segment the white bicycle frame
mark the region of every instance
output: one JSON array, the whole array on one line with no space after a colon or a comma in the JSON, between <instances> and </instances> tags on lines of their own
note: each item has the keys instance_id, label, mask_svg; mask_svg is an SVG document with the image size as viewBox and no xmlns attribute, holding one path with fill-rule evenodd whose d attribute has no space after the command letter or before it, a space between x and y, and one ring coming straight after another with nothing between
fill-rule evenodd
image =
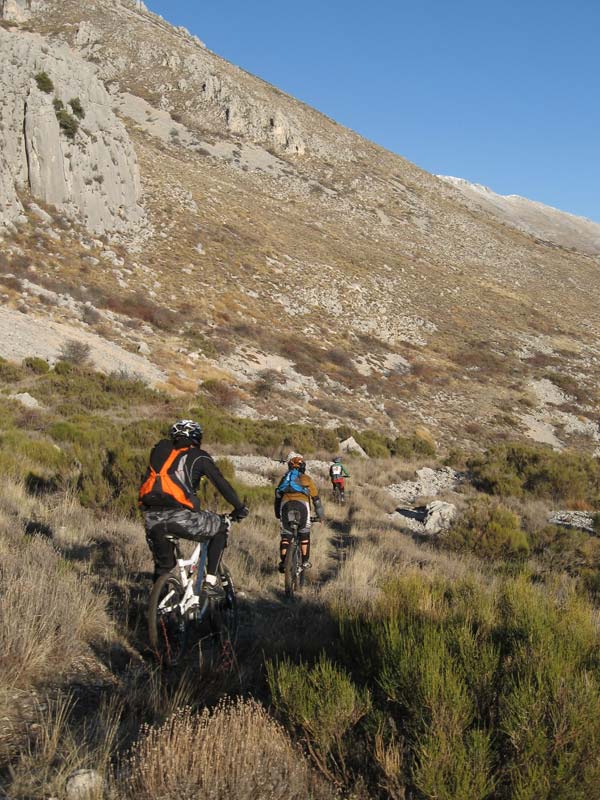
<instances>
[{"instance_id":1,"label":"white bicycle frame","mask_svg":"<svg viewBox=\"0 0 600 800\"><path fill-rule=\"evenodd\" d=\"M184 594L178 605L181 616L185 619L186 613L200 605L200 597L196 590L198 584L203 580L207 557L208 541L203 541L198 543L189 559L177 558L176 563L181 583L184 589ZM176 606L168 604L175 593L172 589L161 601L158 607L159 612L166 614L172 612ZM205 597L201 612L204 612L208 605L208 600ZM197 565L199 567L190 574L187 570Z\"/></svg>"}]
</instances>

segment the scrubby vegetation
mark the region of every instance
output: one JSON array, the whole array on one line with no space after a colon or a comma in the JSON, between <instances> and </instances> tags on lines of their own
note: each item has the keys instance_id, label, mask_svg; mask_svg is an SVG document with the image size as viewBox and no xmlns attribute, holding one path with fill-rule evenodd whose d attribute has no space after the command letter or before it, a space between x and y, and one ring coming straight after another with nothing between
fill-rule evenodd
<instances>
[{"instance_id":1,"label":"scrubby vegetation","mask_svg":"<svg viewBox=\"0 0 600 800\"><path fill-rule=\"evenodd\" d=\"M597 507L596 460L524 445L502 445L469 462L473 482L465 486L458 519L449 534L425 545L392 525L386 514L393 503L381 488L435 459L435 446L425 430L390 441L376 431L328 430L310 426L234 418L207 393L176 401L123 374L102 375L71 359L54 365L28 358L21 366L0 360L0 468L4 477L0 493L0 790L16 800L64 795L67 777L77 768L93 768L103 776L105 800L203 795L224 798L478 800L593 798L600 778L600 636L597 625L600 590L600 539L548 524L548 509L558 500ZM158 670L147 648L144 619L152 566L140 521L135 518L135 492L150 448L174 417L188 415L201 419L209 449L220 451L220 467L252 505L252 516L234 530L226 557L240 590L241 629L236 658L214 672L202 674L196 656L171 673ZM281 589L271 487L244 486L227 454L250 452L278 457L294 446L310 455L332 454L341 438L351 434L376 458L348 462L353 477L346 509L327 504L327 482L319 478L330 524L314 531L312 558L315 565L300 603L286 604ZM27 390L41 405L28 410L7 395ZM209 507L218 507L218 497L206 486L202 496Z\"/></svg>"},{"instance_id":2,"label":"scrubby vegetation","mask_svg":"<svg viewBox=\"0 0 600 800\"><path fill-rule=\"evenodd\" d=\"M598 460L584 454L572 452L559 453L549 448L520 444L510 444L492 448L484 456L472 460L469 464L476 487L490 494L521 497L526 495L560 501L574 507L586 507L596 505L600 502L600 465Z\"/></svg>"},{"instance_id":3,"label":"scrubby vegetation","mask_svg":"<svg viewBox=\"0 0 600 800\"><path fill-rule=\"evenodd\" d=\"M54 85L51 79L45 71L39 71L35 76L35 80L37 85L40 90L45 93L50 94L54 91Z\"/></svg>"}]
</instances>

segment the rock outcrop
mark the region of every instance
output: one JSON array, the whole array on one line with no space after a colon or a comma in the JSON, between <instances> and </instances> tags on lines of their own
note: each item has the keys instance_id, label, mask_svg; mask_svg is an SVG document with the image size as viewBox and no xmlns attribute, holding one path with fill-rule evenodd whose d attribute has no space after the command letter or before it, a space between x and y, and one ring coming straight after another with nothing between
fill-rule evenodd
<instances>
[{"instance_id":1,"label":"rock outcrop","mask_svg":"<svg viewBox=\"0 0 600 800\"><path fill-rule=\"evenodd\" d=\"M43 3L39 0L0 0L0 18L16 22L22 22L29 18L32 11L42 7Z\"/></svg>"},{"instance_id":2,"label":"rock outcrop","mask_svg":"<svg viewBox=\"0 0 600 800\"><path fill-rule=\"evenodd\" d=\"M456 517L457 511L455 504L441 501L433 501L425 506L420 506L413 508L404 508L400 507L390 514L390 517L404 529L424 535L438 535L450 529Z\"/></svg>"},{"instance_id":3,"label":"rock outcrop","mask_svg":"<svg viewBox=\"0 0 600 800\"><path fill-rule=\"evenodd\" d=\"M404 502L413 502L419 497L434 497L443 492L454 491L461 483L463 476L449 467L437 470L425 467L416 471L417 481L405 481L387 486L388 492L397 500Z\"/></svg>"},{"instance_id":4,"label":"rock outcrop","mask_svg":"<svg viewBox=\"0 0 600 800\"><path fill-rule=\"evenodd\" d=\"M549 520L550 524L562 526L572 529L578 529L583 530L589 533L597 533L594 523L594 513L579 511L566 511L558 511L551 516Z\"/></svg>"},{"instance_id":5,"label":"rock outcrop","mask_svg":"<svg viewBox=\"0 0 600 800\"><path fill-rule=\"evenodd\" d=\"M365 458L369 458L366 452L356 440L355 438L351 436L340 443L339 448L340 452L343 453L359 456Z\"/></svg>"},{"instance_id":6,"label":"rock outcrop","mask_svg":"<svg viewBox=\"0 0 600 800\"><path fill-rule=\"evenodd\" d=\"M0 225L12 222L23 212L18 193L28 191L36 198L81 221L91 232L134 231L142 224L144 215L139 203L141 187L135 151L124 126L112 111L110 96L96 76L94 69L64 47L49 44L33 34L0 29Z\"/></svg>"}]
</instances>

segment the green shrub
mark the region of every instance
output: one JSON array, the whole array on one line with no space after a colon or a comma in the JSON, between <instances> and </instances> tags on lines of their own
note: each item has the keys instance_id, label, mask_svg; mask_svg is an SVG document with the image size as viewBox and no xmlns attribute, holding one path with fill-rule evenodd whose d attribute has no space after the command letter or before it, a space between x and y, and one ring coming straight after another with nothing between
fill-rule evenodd
<instances>
[{"instance_id":1,"label":"green shrub","mask_svg":"<svg viewBox=\"0 0 600 800\"><path fill-rule=\"evenodd\" d=\"M21 380L25 377L25 373L19 366L0 357L0 380L5 383L15 383Z\"/></svg>"},{"instance_id":2,"label":"green shrub","mask_svg":"<svg viewBox=\"0 0 600 800\"><path fill-rule=\"evenodd\" d=\"M60 128L67 137L73 140L79 128L79 123L76 117L71 114L64 108L56 109L56 116Z\"/></svg>"},{"instance_id":3,"label":"green shrub","mask_svg":"<svg viewBox=\"0 0 600 800\"><path fill-rule=\"evenodd\" d=\"M406 459L413 459L419 456L434 457L436 453L436 448L434 440L428 432L422 430L418 430L411 436L407 437L399 436L392 442L391 451L393 455Z\"/></svg>"},{"instance_id":4,"label":"green shrub","mask_svg":"<svg viewBox=\"0 0 600 800\"><path fill-rule=\"evenodd\" d=\"M370 693L356 687L346 672L336 667L323 654L313 666L302 663L296 665L287 660L267 664L268 679L274 706L289 726L302 736L317 765L326 776L335 780L336 776L346 777L346 763L349 751L345 739L347 735L370 710Z\"/></svg>"},{"instance_id":5,"label":"green shrub","mask_svg":"<svg viewBox=\"0 0 600 800\"><path fill-rule=\"evenodd\" d=\"M595 795L600 769L596 755L600 746L600 708L599 635L592 608L562 585L560 594L533 586L524 579L507 579L497 586L420 575L398 576L383 587L383 597L361 611L338 610L343 652L353 663L355 677L380 689L372 695L380 720L404 742L403 767L409 796L465 800L491 798L584 798ZM375 735L369 745L378 750Z\"/></svg>"},{"instance_id":6,"label":"green shrub","mask_svg":"<svg viewBox=\"0 0 600 800\"><path fill-rule=\"evenodd\" d=\"M75 97L77 98L73 98L69 101L69 105L72 110L74 115L80 120L85 117L85 112L80 101L79 97Z\"/></svg>"},{"instance_id":7,"label":"green shrub","mask_svg":"<svg viewBox=\"0 0 600 800\"><path fill-rule=\"evenodd\" d=\"M61 360L56 362L53 369L56 374L61 376L68 375L73 371L73 366L69 363Z\"/></svg>"},{"instance_id":8,"label":"green shrub","mask_svg":"<svg viewBox=\"0 0 600 800\"><path fill-rule=\"evenodd\" d=\"M486 559L510 559L527 557L529 550L529 544L526 534L520 526L518 517L513 512L487 496L479 496L469 501L466 511L458 522L444 538L444 544L454 549L467 550L475 553L478 557Z\"/></svg>"},{"instance_id":9,"label":"green shrub","mask_svg":"<svg viewBox=\"0 0 600 800\"><path fill-rule=\"evenodd\" d=\"M382 434L375 431L366 430L356 434L356 439L358 443L365 451L370 458L389 458L390 454L390 440Z\"/></svg>"},{"instance_id":10,"label":"green shrub","mask_svg":"<svg viewBox=\"0 0 600 800\"><path fill-rule=\"evenodd\" d=\"M48 75L45 71L39 71L35 76L35 80L38 87L42 92L49 94L54 91L54 85L52 81Z\"/></svg>"},{"instance_id":11,"label":"green shrub","mask_svg":"<svg viewBox=\"0 0 600 800\"><path fill-rule=\"evenodd\" d=\"M35 357L28 357L22 361L24 367L35 374L39 375L46 374L50 368L47 361L41 358Z\"/></svg>"},{"instance_id":12,"label":"green shrub","mask_svg":"<svg viewBox=\"0 0 600 800\"><path fill-rule=\"evenodd\" d=\"M468 462L475 487L491 494L520 496L529 494L538 497L571 504L585 503L596 504L600 499L600 467L598 461L586 455L567 451L557 452L545 447L519 444L509 444L492 448L482 457Z\"/></svg>"}]
</instances>

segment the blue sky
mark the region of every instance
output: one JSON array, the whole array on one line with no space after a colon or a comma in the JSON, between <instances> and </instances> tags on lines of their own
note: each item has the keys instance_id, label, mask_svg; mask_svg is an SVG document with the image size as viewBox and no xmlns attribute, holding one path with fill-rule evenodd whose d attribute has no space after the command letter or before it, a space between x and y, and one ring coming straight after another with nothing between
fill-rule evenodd
<instances>
[{"instance_id":1,"label":"blue sky","mask_svg":"<svg viewBox=\"0 0 600 800\"><path fill-rule=\"evenodd\" d=\"M313 106L343 124L434 173L454 175L487 185L501 194L518 194L600 221L600 2L596 0L503 0L411 0L371 0L305 0L298 4L269 0L145 0L149 8L175 24L185 26L221 56Z\"/></svg>"}]
</instances>

